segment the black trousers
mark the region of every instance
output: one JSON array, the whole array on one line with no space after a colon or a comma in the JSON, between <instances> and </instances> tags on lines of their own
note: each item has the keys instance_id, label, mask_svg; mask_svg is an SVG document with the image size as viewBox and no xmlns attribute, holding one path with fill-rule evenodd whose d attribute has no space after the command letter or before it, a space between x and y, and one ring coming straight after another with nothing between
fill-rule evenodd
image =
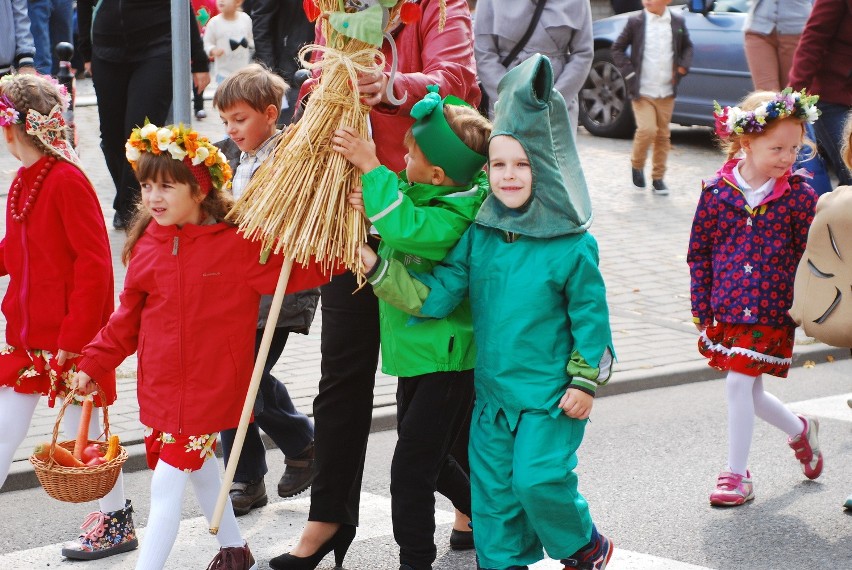
<instances>
[{"instance_id":1,"label":"black trousers","mask_svg":"<svg viewBox=\"0 0 852 570\"><path fill-rule=\"evenodd\" d=\"M371 287L367 285L357 293L353 294L357 287L354 275L348 272L337 276L321 288L322 322L321 345L321 376L318 393L313 403L315 430L315 466L317 473L312 486L309 520L357 525L361 485L366 450L372 417L373 396L379 349L378 303Z\"/></svg>"},{"instance_id":2,"label":"black trousers","mask_svg":"<svg viewBox=\"0 0 852 570\"><path fill-rule=\"evenodd\" d=\"M101 147L116 190L113 207L120 218L126 223L133 217L139 197L139 185L125 156L125 143L134 127L143 125L146 118L158 126L164 126L172 101L171 55L166 55L130 62L112 62L92 56L92 76L97 99L101 136Z\"/></svg>"},{"instance_id":3,"label":"black trousers","mask_svg":"<svg viewBox=\"0 0 852 570\"><path fill-rule=\"evenodd\" d=\"M271 374L271 370L275 365L283 352L289 335L288 328L276 328L265 363L254 407L254 422L249 424L244 443L234 476L234 481L246 483L259 481L268 471L265 455L265 448L258 428L262 429L275 443L285 456L295 456L304 450L313 439L313 425L307 416L297 411L290 397L286 386ZM236 432L234 428L220 433L225 463L228 463ZM255 355L257 355L263 331L259 328L256 334Z\"/></svg>"},{"instance_id":4,"label":"black trousers","mask_svg":"<svg viewBox=\"0 0 852 570\"><path fill-rule=\"evenodd\" d=\"M397 394L398 439L391 466L392 517L394 536L400 548L400 563L410 565L416 570L430 570L438 552L434 543L435 523L435 490L451 500L455 508L470 517L471 512L470 477L450 453L460 429L470 416L473 397L473 370L453 372L440 372L399 379Z\"/></svg>"}]
</instances>

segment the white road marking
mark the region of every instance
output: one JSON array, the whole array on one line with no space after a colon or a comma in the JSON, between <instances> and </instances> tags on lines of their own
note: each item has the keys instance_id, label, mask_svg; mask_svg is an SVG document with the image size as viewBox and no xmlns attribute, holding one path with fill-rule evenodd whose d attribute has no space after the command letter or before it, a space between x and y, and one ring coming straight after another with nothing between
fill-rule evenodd
<instances>
[{"instance_id":1,"label":"white road marking","mask_svg":"<svg viewBox=\"0 0 852 570\"><path fill-rule=\"evenodd\" d=\"M239 519L240 527L257 560L266 561L284 552L295 543L308 514L310 497L272 503ZM72 567L79 569L81 564L85 565L85 570L132 569L138 557L138 550L97 561L78 563L67 560L60 556L61 543L0 555L0 569L50 569ZM209 534L207 521L202 517L182 520L176 542L165 570L203 567L212 559L218 548L215 538ZM361 521L355 541L361 541L392 535L389 498L369 493L361 493ZM617 548L607 568L614 570L710 570L706 568L663 558ZM545 560L531 566L531 570L561 570L562 565L555 560ZM453 512L437 509L436 525L446 525L453 522ZM145 528L138 530L140 542L144 540Z\"/></svg>"},{"instance_id":2,"label":"white road marking","mask_svg":"<svg viewBox=\"0 0 852 570\"><path fill-rule=\"evenodd\" d=\"M852 422L852 409L847 405L847 400L852 399L852 393L838 395L795 402L787 404L791 409L796 412L821 418L828 418L841 421Z\"/></svg>"}]
</instances>

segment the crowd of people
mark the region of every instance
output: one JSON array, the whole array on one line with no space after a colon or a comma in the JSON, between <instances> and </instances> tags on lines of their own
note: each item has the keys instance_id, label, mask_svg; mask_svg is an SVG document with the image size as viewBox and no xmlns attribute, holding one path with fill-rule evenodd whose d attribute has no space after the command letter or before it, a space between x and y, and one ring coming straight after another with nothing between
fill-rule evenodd
<instances>
[{"instance_id":1,"label":"crowd of people","mask_svg":"<svg viewBox=\"0 0 852 570\"><path fill-rule=\"evenodd\" d=\"M596 240L588 230L593 211L576 145L577 97L591 66L593 50L589 2L542 0L509 9L491 1L419 0L417 18L397 7L388 11L382 51L387 66L359 72L352 85L369 114L370 138L347 126L335 131L330 146L363 174L347 200L373 228L360 253L367 284L341 267L294 265L218 534L219 549L209 567L248 570L257 565L236 518L268 504L263 429L286 457L277 493L288 498L311 488L309 519L292 549L269 560L272 569L313 569L331 552L340 566L359 525L360 493L380 350L383 371L397 377L397 441L391 468L392 521L401 570L429 570L436 559L434 493L446 495L457 509L449 544L456 549L475 549L479 568L520 570L548 555L570 568L605 569L615 542L598 530L573 470L597 390L609 380L615 355ZM299 120L319 73L294 89L299 46L326 41L297 2L196 1L189 27L197 119L206 117L201 95L214 74L213 108L224 124L224 139L213 144L186 125L168 125L172 92L170 1L106 3L78 0L79 48L95 83L103 154L116 190L114 228L128 231L122 257L128 268L118 307L114 309L112 264L103 212L63 127L67 94L48 74L55 71L44 29L68 32L45 22L66 17L63 2L0 0L0 121L7 149L21 164L7 199L6 236L0 244L0 272L10 277L3 307L7 346L0 353L0 486L27 431L38 401L72 392L105 407L116 400L115 367L138 352L138 400L148 465L153 470L148 528L136 568L162 569L176 540L185 485L190 481L206 518L212 519L222 477L214 453L219 439L229 464L240 412L283 257L259 265L260 244L240 238L226 214L264 162L270 160L291 119ZM815 479L823 472L818 419L795 414L763 388L763 374L786 377L793 351L792 286L818 197L796 164L814 154L813 131L842 185L850 182L849 72L823 49L849 54L849 0L799 2L788 20L755 0L745 42L756 90L736 106L716 109L716 130L728 156L719 171L703 182L689 243L692 309L701 354L726 375L729 456L709 499L714 506L739 506L755 498L748 460L755 415L784 432L806 478ZM630 159L633 185L645 188L644 166L652 146L652 192L664 196L669 127L678 81L689 72L693 46L682 18L668 9L669 0L643 0L644 9L631 16L612 50L628 84L637 127ZM292 333L307 334L319 303L323 314L321 377L311 420L296 409L284 384L270 373ZM67 558L94 560L136 549L139 543L121 474L84 533L61 550ZM76 434L81 407L71 405L63 430ZM520 291L539 299L537 312L517 302ZM74 208L74 227L59 223ZM95 413L89 431L100 433Z\"/></svg>"}]
</instances>

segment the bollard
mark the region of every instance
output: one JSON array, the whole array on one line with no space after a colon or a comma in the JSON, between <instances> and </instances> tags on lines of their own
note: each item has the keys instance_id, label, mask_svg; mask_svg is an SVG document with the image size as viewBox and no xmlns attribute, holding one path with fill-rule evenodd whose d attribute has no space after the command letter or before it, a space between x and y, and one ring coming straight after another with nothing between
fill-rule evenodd
<instances>
[{"instance_id":1,"label":"bollard","mask_svg":"<svg viewBox=\"0 0 852 570\"><path fill-rule=\"evenodd\" d=\"M56 78L60 84L64 86L68 93L68 104L67 108L63 114L69 131L69 139L76 151L77 145L77 136L76 127L74 119L74 110L76 90L75 77L71 70L71 61L74 51L73 46L67 42L59 42L55 47L55 53L59 61L59 70Z\"/></svg>"}]
</instances>

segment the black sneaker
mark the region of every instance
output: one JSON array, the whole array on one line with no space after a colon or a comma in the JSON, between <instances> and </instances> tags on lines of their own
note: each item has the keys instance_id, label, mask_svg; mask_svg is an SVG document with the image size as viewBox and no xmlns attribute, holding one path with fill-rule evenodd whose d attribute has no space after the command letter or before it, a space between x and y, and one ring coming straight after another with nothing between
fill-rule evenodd
<instances>
[{"instance_id":1,"label":"black sneaker","mask_svg":"<svg viewBox=\"0 0 852 570\"><path fill-rule=\"evenodd\" d=\"M638 189L646 189L646 184L643 172L641 169L632 168L632 179L634 187Z\"/></svg>"},{"instance_id":2,"label":"black sneaker","mask_svg":"<svg viewBox=\"0 0 852 570\"><path fill-rule=\"evenodd\" d=\"M668 188L662 179L653 179L652 182L653 189L652 192L656 195L667 195L670 193Z\"/></svg>"}]
</instances>

